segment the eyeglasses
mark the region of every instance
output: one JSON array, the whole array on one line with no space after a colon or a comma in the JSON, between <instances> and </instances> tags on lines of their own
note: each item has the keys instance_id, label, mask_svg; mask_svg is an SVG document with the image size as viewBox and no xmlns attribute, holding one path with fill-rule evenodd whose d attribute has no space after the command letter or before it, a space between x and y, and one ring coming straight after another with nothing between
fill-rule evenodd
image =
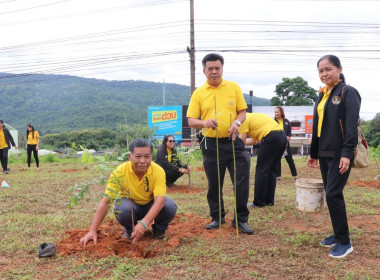
<instances>
[{"instance_id":1,"label":"eyeglasses","mask_svg":"<svg viewBox=\"0 0 380 280\"><path fill-rule=\"evenodd\" d=\"M173 143L176 141L174 140L168 140L168 142Z\"/></svg>"},{"instance_id":2,"label":"eyeglasses","mask_svg":"<svg viewBox=\"0 0 380 280\"><path fill-rule=\"evenodd\" d=\"M147 175L145 178L145 192L149 192L149 181Z\"/></svg>"}]
</instances>

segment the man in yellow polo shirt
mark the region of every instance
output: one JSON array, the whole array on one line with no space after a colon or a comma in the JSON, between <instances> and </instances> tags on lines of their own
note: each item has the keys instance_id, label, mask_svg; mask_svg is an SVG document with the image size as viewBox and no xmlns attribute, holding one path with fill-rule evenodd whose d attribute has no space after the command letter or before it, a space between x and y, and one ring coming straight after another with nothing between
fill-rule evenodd
<instances>
[{"instance_id":1,"label":"man in yellow polo shirt","mask_svg":"<svg viewBox=\"0 0 380 280\"><path fill-rule=\"evenodd\" d=\"M4 123L3 120L0 120L0 159L3 171L4 174L8 174L10 170L7 166L8 162L8 151L11 147L11 143L17 150L17 147L11 134L8 129L4 127Z\"/></svg>"},{"instance_id":2,"label":"man in yellow polo shirt","mask_svg":"<svg viewBox=\"0 0 380 280\"><path fill-rule=\"evenodd\" d=\"M274 205L274 201L277 177L277 166L286 148L287 138L282 126L273 119L265 114L261 113L247 113L246 119L240 127L239 131L241 139L248 145L254 145L258 142L261 143L258 150L255 177L254 198L253 203L249 203L248 206L253 207L261 207ZM247 134L250 138L247 138Z\"/></svg>"},{"instance_id":3,"label":"man in yellow polo shirt","mask_svg":"<svg viewBox=\"0 0 380 280\"><path fill-rule=\"evenodd\" d=\"M231 225L236 228L236 224L241 232L249 234L253 234L253 230L247 225L249 212L247 205L249 193L249 177L250 159L249 155L245 150L244 142L237 135L239 126L245 119L247 106L240 88L238 84L234 82L228 81L222 79L224 59L218 54L212 53L205 56L202 61L203 71L207 79L206 83L194 91L190 101L187 113L189 126L196 129L202 129L202 136L204 139L201 146L203 157L203 162L208 182L208 191L207 198L212 219L211 223L206 226L206 229L214 229L219 227L221 223L225 223L225 213L223 199L221 196L221 205L219 209L219 183L222 192L223 185L226 168L228 169L233 181L234 167L234 162L232 148L233 144L235 151L236 173L236 189L237 217L238 221L235 221L235 214ZM219 162L217 162L217 156L219 156ZM221 214L221 220L219 217L219 211Z\"/></svg>"},{"instance_id":4,"label":"man in yellow polo shirt","mask_svg":"<svg viewBox=\"0 0 380 280\"><path fill-rule=\"evenodd\" d=\"M96 245L97 241L97 230L108 212L111 202L115 201L114 213L119 223L124 227L126 231L123 237L132 239L134 244L142 237L150 224L154 221L152 225L153 233L154 237L158 239L164 238L168 225L174 218L177 210L177 204L170 198L166 197L166 182L164 170L158 165L152 161L152 156L153 146L149 140L140 138L132 140L129 147L130 152L129 157L129 161L120 165L111 174L107 184L104 197L98 207L89 232L84 237L80 239L80 243L84 248L89 240L93 240Z\"/></svg>"}]
</instances>

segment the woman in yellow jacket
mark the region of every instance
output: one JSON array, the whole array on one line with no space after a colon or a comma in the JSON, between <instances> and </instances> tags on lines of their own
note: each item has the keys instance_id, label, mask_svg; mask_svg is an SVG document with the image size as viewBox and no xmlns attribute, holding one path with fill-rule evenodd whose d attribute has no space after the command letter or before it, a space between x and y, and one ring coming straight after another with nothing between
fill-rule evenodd
<instances>
[{"instance_id":1,"label":"woman in yellow jacket","mask_svg":"<svg viewBox=\"0 0 380 280\"><path fill-rule=\"evenodd\" d=\"M34 127L31 123L27 125L27 129L26 134L27 142L26 147L27 153L28 167L30 167L31 159L31 153L33 152L37 168L38 170L39 168L38 148L39 143L39 139L40 137L38 131L36 131Z\"/></svg>"}]
</instances>

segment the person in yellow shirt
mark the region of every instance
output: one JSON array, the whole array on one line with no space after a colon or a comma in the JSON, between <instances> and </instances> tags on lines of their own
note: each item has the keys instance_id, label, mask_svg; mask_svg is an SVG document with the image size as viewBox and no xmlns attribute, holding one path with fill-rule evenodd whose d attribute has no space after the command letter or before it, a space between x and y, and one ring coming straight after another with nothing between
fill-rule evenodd
<instances>
[{"instance_id":1,"label":"person in yellow shirt","mask_svg":"<svg viewBox=\"0 0 380 280\"><path fill-rule=\"evenodd\" d=\"M165 232L168 228L168 224L174 219L177 209L176 203L170 198L166 196L165 173L161 167L152 161L152 157L153 147L150 141L142 138L137 138L130 143L129 150L129 161L118 166L111 174L106 187L105 194L96 211L90 230L84 237L80 239L80 244L85 248L88 241L93 240L96 245L97 241L97 230L108 212L111 202L115 202L114 212L118 221L125 229L124 238L132 239L134 244L142 237L150 224L152 224L153 236L157 239L161 239L165 237Z\"/></svg>"},{"instance_id":2,"label":"person in yellow shirt","mask_svg":"<svg viewBox=\"0 0 380 280\"><path fill-rule=\"evenodd\" d=\"M8 129L5 126L4 128L4 124L3 120L0 120L0 159L3 171L4 174L8 174L11 170L7 167L8 163L8 151L11 147L11 143L17 150L17 145L16 145L12 136Z\"/></svg>"},{"instance_id":3,"label":"person in yellow shirt","mask_svg":"<svg viewBox=\"0 0 380 280\"><path fill-rule=\"evenodd\" d=\"M361 103L361 98L359 92L353 87L346 84L344 76L342 72L342 66L339 58L334 55L324 55L317 63L317 68L321 82L326 85L318 91L320 94L315 103L313 119L313 125L312 138L310 152L310 157L307 162L308 166L316 168L319 162L320 170L324 185L326 196L326 202L328 207L333 229L333 234L321 241L320 244L326 247L332 247L329 256L333 258L344 258L353 251L353 247L350 238L343 190L348 180L354 157L355 148L358 142L358 130L357 128Z\"/></svg>"},{"instance_id":4,"label":"person in yellow shirt","mask_svg":"<svg viewBox=\"0 0 380 280\"><path fill-rule=\"evenodd\" d=\"M174 182L180 177L184 174L189 174L189 170L187 165L183 164L178 157L175 147L175 140L173 135L165 135L162 141L162 145L158 148L156 156L155 162L163 168L165 172L166 176L166 185L169 187L174 186Z\"/></svg>"},{"instance_id":5,"label":"person in yellow shirt","mask_svg":"<svg viewBox=\"0 0 380 280\"><path fill-rule=\"evenodd\" d=\"M26 146L28 167L30 167L31 161L31 157L32 151L34 156L37 168L38 170L39 168L39 160L38 155L39 143L39 139L40 137L38 132L30 122L27 126L26 136L27 142Z\"/></svg>"},{"instance_id":6,"label":"person in yellow shirt","mask_svg":"<svg viewBox=\"0 0 380 280\"><path fill-rule=\"evenodd\" d=\"M203 162L208 182L208 191L207 198L210 210L210 215L212 219L211 223L206 226L206 229L214 229L219 227L221 223L225 223L225 212L223 198L220 197L221 203L219 208L219 184L221 194L223 185L226 168L228 169L233 181L234 167L234 159L236 163L236 187L237 221L233 218L231 225L246 234L253 234L253 230L247 225L249 213L247 206L249 192L249 177L250 159L249 155L245 150L244 142L237 135L239 126L245 119L247 106L240 88L238 84L231 81L222 80L224 60L222 56L218 54L212 53L205 56L202 61L203 71L207 79L204 85L195 90L191 98L188 109L187 114L189 126L196 129L202 129L202 143L201 147L203 156ZM234 145L235 153L235 159L233 158L232 145ZM218 217L221 212L221 219Z\"/></svg>"},{"instance_id":7,"label":"person in yellow shirt","mask_svg":"<svg viewBox=\"0 0 380 280\"><path fill-rule=\"evenodd\" d=\"M273 119L265 114L261 113L247 113L246 119L240 127L239 130L241 139L248 145L254 145L260 142L257 157L255 176L254 198L253 203L249 203L248 206L253 207L273 206L274 202L277 177L277 166L286 147L287 138L282 126ZM247 138L248 135L251 138Z\"/></svg>"}]
</instances>

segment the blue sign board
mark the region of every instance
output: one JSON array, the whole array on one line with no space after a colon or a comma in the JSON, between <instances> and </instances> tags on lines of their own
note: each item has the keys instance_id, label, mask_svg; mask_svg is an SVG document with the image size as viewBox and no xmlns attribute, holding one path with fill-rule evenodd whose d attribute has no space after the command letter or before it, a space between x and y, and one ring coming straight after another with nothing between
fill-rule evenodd
<instances>
[{"instance_id":1,"label":"blue sign board","mask_svg":"<svg viewBox=\"0 0 380 280\"><path fill-rule=\"evenodd\" d=\"M182 106L152 106L148 108L148 124L149 128L154 129L155 133L156 133L157 139L162 139L166 135L173 135L177 141L182 141Z\"/></svg>"}]
</instances>

